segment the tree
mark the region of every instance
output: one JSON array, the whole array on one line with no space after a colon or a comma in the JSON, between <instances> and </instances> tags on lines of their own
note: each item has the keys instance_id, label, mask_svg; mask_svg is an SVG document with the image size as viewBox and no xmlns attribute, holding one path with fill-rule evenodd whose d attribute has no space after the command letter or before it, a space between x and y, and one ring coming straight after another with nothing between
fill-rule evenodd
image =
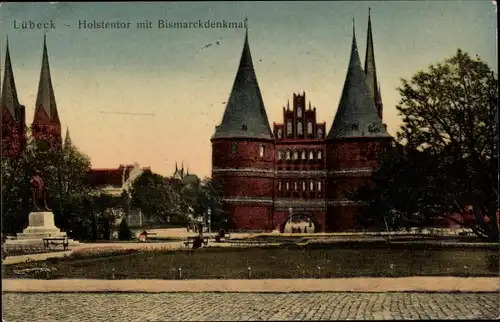
<instances>
[{"instance_id":1,"label":"tree","mask_svg":"<svg viewBox=\"0 0 500 322\"><path fill-rule=\"evenodd\" d=\"M34 172L34 170L44 168L39 166L40 160L45 157L44 153L48 155L53 155L52 151L49 151L37 149L37 143L31 135L31 131L27 131L26 135L26 145L24 149L20 149L20 146L16 146L16 150L8 155L2 155L1 162L1 175L2 179L1 183L2 219L2 228L5 233L15 233L21 231L26 225L28 221L28 215L33 207L30 185L30 177ZM47 180L44 176L44 179L47 186ZM9 142L1 142L5 145Z\"/></svg>"},{"instance_id":2,"label":"tree","mask_svg":"<svg viewBox=\"0 0 500 322\"><path fill-rule=\"evenodd\" d=\"M188 174L180 178L175 176L168 178L169 185L171 189L175 192L178 197L177 201L178 203L178 211L172 219L172 224L182 225L186 225L189 221L189 215L198 215L196 212L196 203L200 189L200 181L197 176L192 174Z\"/></svg>"},{"instance_id":3,"label":"tree","mask_svg":"<svg viewBox=\"0 0 500 322\"><path fill-rule=\"evenodd\" d=\"M450 182L447 182L446 169L436 172L439 167L438 160L427 151L421 151L403 146L398 144L384 155L381 160L381 166L374 172L370 183L359 188L352 196L355 200L369 203L359 214L358 222L364 226L388 229L398 229L407 227L424 226L428 224L430 219L436 216L436 208L443 193L435 194L440 189L449 189ZM428 186L436 186L431 191Z\"/></svg>"},{"instance_id":4,"label":"tree","mask_svg":"<svg viewBox=\"0 0 500 322\"><path fill-rule=\"evenodd\" d=\"M2 158L2 227L4 232L13 233L22 231L28 223L28 215L32 209L32 199L29 183L30 177L35 170L39 170L45 182L48 204L55 216L56 225L66 231L70 232L71 237L78 239L86 239L109 238L109 222L115 219L109 211L109 207L116 206L114 199L110 196L91 188L87 181L87 175L90 168L90 159L73 146L69 146L59 149L57 144L43 144L51 141L38 137L35 141L28 132L28 140L26 148L17 158Z\"/></svg>"},{"instance_id":5,"label":"tree","mask_svg":"<svg viewBox=\"0 0 500 322\"><path fill-rule=\"evenodd\" d=\"M419 71L410 81L403 79L402 86L398 88L401 98L397 108L402 118L403 123L396 139L403 145L387 155L381 167L374 175L376 186L365 186L355 194L355 198L370 202L368 208L374 209L376 204L383 208L386 216L396 213L400 218L396 222L411 222L415 218L423 222L433 217L442 216L472 229L479 236L490 241L498 241L498 122L498 83L496 74L478 56L474 59L459 49L455 56L444 61L430 66L428 71ZM459 214L465 217L469 211L471 205L473 221L457 220L455 215Z\"/></svg>"},{"instance_id":6,"label":"tree","mask_svg":"<svg viewBox=\"0 0 500 322\"><path fill-rule=\"evenodd\" d=\"M19 232L24 228L25 224L28 220L28 215L32 207L30 187L29 186L29 179L25 171L26 165L26 156L23 152L18 158L13 158L3 157L1 160L1 198L2 232L11 234Z\"/></svg>"},{"instance_id":7,"label":"tree","mask_svg":"<svg viewBox=\"0 0 500 322\"><path fill-rule=\"evenodd\" d=\"M123 219L120 224L119 229L118 236L119 240L131 240L132 238L132 233L125 219Z\"/></svg>"},{"instance_id":8,"label":"tree","mask_svg":"<svg viewBox=\"0 0 500 322\"><path fill-rule=\"evenodd\" d=\"M141 209L144 214L151 220L163 223L169 223L176 215L180 213L180 193L174 189L167 179L158 174L153 173L149 170L146 170L136 179L132 185L130 192L131 200L131 205Z\"/></svg>"},{"instance_id":9,"label":"tree","mask_svg":"<svg viewBox=\"0 0 500 322\"><path fill-rule=\"evenodd\" d=\"M222 201L223 191L221 185L214 181L210 178L204 178L200 185L200 189L197 200L196 205L196 209L197 213L202 214L206 214L210 208L211 212L211 225L213 229L227 228L227 213L223 209L223 205Z\"/></svg>"}]
</instances>

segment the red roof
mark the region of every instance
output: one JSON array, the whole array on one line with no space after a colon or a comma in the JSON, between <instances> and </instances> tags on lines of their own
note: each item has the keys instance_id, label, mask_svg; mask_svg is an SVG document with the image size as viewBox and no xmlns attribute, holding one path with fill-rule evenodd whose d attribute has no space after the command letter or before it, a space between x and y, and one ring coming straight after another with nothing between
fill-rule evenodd
<instances>
[{"instance_id":1,"label":"red roof","mask_svg":"<svg viewBox=\"0 0 500 322\"><path fill-rule=\"evenodd\" d=\"M112 169L110 168L101 168L91 169L88 174L88 178L89 182L92 186L114 186L121 187L123 183L127 180L131 172L135 165L121 165L117 168ZM143 171L150 170L150 167L143 167L142 169ZM123 181L122 180L123 174L124 176ZM125 176L124 174L125 170Z\"/></svg>"}]
</instances>

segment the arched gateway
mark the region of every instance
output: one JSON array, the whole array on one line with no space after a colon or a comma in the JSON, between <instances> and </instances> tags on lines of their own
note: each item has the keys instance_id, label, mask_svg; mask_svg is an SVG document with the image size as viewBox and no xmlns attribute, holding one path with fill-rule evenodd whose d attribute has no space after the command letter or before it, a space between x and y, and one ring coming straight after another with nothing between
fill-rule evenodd
<instances>
[{"instance_id":1,"label":"arched gateway","mask_svg":"<svg viewBox=\"0 0 500 322\"><path fill-rule=\"evenodd\" d=\"M298 213L287 216L285 219L280 225L280 233L291 233L295 232L306 233L315 233L319 232L320 225L316 218L312 214L306 213Z\"/></svg>"}]
</instances>

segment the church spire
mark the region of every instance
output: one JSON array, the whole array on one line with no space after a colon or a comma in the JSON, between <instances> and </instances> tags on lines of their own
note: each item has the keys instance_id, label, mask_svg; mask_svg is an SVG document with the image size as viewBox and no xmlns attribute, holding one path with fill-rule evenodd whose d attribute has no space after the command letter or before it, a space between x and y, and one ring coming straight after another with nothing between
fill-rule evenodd
<instances>
[{"instance_id":1,"label":"church spire","mask_svg":"<svg viewBox=\"0 0 500 322\"><path fill-rule=\"evenodd\" d=\"M8 37L6 40L6 52L4 68L4 74L2 86L1 99L0 103L2 113L5 108L16 122L24 122L23 117L24 113L23 112L24 107L19 104L18 98L12 66L11 61L8 41Z\"/></svg>"},{"instance_id":2,"label":"church spire","mask_svg":"<svg viewBox=\"0 0 500 322\"><path fill-rule=\"evenodd\" d=\"M71 147L72 145L72 141L70 136L69 127L67 127L66 135L65 137L64 144L64 148L66 148L66 149Z\"/></svg>"},{"instance_id":3,"label":"church spire","mask_svg":"<svg viewBox=\"0 0 500 322\"><path fill-rule=\"evenodd\" d=\"M368 24L366 53L365 60L364 71L367 79L367 83L369 87L371 95L374 99L378 114L382 119L382 102L379 89L379 84L377 80L377 76L376 69L374 53L373 39L371 21L370 7L369 9Z\"/></svg>"},{"instance_id":4,"label":"church spire","mask_svg":"<svg viewBox=\"0 0 500 322\"><path fill-rule=\"evenodd\" d=\"M244 44L238 69L231 93L229 97L221 123L216 128L213 138L227 138L238 137L268 139L272 139L272 134L254 68L248 40L248 30L246 27Z\"/></svg>"},{"instance_id":5,"label":"church spire","mask_svg":"<svg viewBox=\"0 0 500 322\"><path fill-rule=\"evenodd\" d=\"M374 100L370 94L370 90L367 84L365 75L362 69L356 41L355 33L353 33L351 54L346 77L340 101L332 126L326 139L350 138L359 137L390 137L385 129L375 107ZM353 30L354 32L354 20L353 22Z\"/></svg>"},{"instance_id":6,"label":"church spire","mask_svg":"<svg viewBox=\"0 0 500 322\"><path fill-rule=\"evenodd\" d=\"M33 123L45 123L56 124L60 124L51 77L48 56L46 41L46 34L44 34L43 50L41 71L40 76L35 111L35 115ZM48 118L45 121L44 118Z\"/></svg>"}]
</instances>

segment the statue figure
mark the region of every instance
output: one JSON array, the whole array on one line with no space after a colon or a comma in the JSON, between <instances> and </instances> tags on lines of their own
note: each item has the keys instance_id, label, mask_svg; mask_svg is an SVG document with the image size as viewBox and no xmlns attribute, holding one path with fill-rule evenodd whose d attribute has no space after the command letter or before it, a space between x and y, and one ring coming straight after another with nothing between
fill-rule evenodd
<instances>
[{"instance_id":1,"label":"statue figure","mask_svg":"<svg viewBox=\"0 0 500 322\"><path fill-rule=\"evenodd\" d=\"M32 189L33 207L34 211L42 211L40 210L50 211L47 205L46 196L45 186L44 181L41 176L40 170L36 170L34 174L31 177L30 181L31 191ZM43 205L43 207L40 206Z\"/></svg>"}]
</instances>

